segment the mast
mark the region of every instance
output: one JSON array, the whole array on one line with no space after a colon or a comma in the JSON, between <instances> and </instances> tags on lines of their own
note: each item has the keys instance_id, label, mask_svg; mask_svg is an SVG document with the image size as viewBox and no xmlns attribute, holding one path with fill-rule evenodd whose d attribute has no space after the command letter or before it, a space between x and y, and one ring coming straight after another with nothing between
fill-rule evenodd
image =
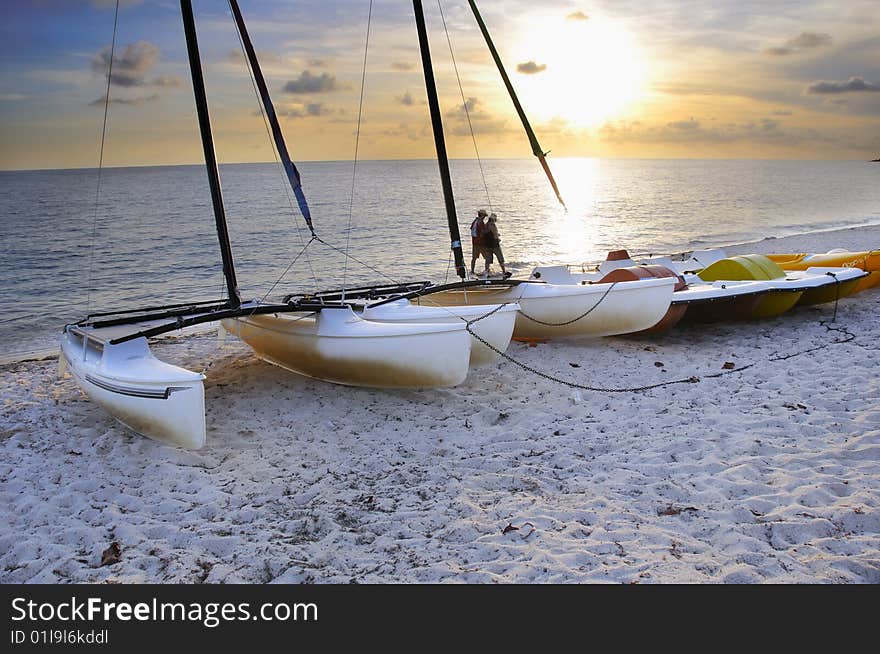
<instances>
[{"instance_id":1,"label":"mast","mask_svg":"<svg viewBox=\"0 0 880 654\"><path fill-rule=\"evenodd\" d=\"M241 299L237 283L231 246L228 231L217 162L215 153L196 33L191 0L180 0L189 61L206 167L209 181L217 233L228 294L228 305L232 308L239 308Z\"/></svg>"},{"instance_id":2,"label":"mast","mask_svg":"<svg viewBox=\"0 0 880 654\"><path fill-rule=\"evenodd\" d=\"M229 0L232 11L260 96L268 120L270 124L273 138L289 182L306 223L313 235L315 235L310 214L310 210L302 189L300 175L289 154L273 104L253 46L238 4L237 0Z\"/></svg>"},{"instance_id":3,"label":"mast","mask_svg":"<svg viewBox=\"0 0 880 654\"><path fill-rule=\"evenodd\" d=\"M456 272L461 279L465 279L466 272L457 217L442 124L442 119L431 61L429 44L421 0L413 0L413 4L418 34L427 93L437 156L445 203L452 249L455 262Z\"/></svg>"},{"instance_id":4,"label":"mast","mask_svg":"<svg viewBox=\"0 0 880 654\"><path fill-rule=\"evenodd\" d=\"M546 154L541 147L516 94L499 55L474 0L468 0L470 6L496 65L528 137L533 153L539 160L560 204L565 208L565 204L546 160Z\"/></svg>"}]
</instances>

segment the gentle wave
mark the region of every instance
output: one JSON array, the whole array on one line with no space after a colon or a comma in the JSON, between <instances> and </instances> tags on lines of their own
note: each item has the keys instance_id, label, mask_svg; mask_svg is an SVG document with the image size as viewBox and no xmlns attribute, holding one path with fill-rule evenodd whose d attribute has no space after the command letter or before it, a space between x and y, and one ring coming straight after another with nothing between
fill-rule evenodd
<instances>
[{"instance_id":1,"label":"gentle wave","mask_svg":"<svg viewBox=\"0 0 880 654\"><path fill-rule=\"evenodd\" d=\"M470 259L468 228L477 208L490 207L498 214L504 254L515 274L528 274L534 265L579 264L603 259L608 250L625 248L634 253L666 254L792 235L880 223L880 187L872 164L852 161L835 162L554 159L551 164L570 210L562 210L534 160L484 160L488 199L475 160L451 161L458 216L467 265ZM105 169L100 200L95 210L95 170L0 172L0 223L5 237L0 242L0 298L6 310L0 329L3 342L28 351L54 344L62 326L96 310L221 297L225 290L204 167L200 166ZM354 206L349 205L352 162L302 163L303 182L320 237L365 263L359 264L315 241L272 292L277 295L347 285L452 277L446 218L435 161L366 161L358 164ZM274 285L308 238L301 217L291 210L280 172L274 164L222 165L221 171L231 236L243 297L260 297ZM347 232L350 208L354 228Z\"/></svg>"}]
</instances>

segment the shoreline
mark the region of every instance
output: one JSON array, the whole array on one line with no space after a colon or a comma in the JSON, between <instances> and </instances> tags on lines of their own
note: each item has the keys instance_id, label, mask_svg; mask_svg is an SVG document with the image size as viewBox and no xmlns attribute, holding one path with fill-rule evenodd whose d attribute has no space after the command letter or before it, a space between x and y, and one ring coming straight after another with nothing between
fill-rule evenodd
<instances>
[{"instance_id":1,"label":"shoreline","mask_svg":"<svg viewBox=\"0 0 880 654\"><path fill-rule=\"evenodd\" d=\"M880 248L880 223L860 226L826 230L814 230L793 235L778 237L768 237L761 240L718 246L732 254L780 252L824 252L831 247L840 247L854 251ZM20 352L0 353L0 367L28 361L57 358L57 346L53 345ZM194 334L202 335L215 331L215 327L198 327L187 330L182 334L172 334L168 338L186 338ZM675 256L693 251L685 250L670 256ZM793 247L788 250L789 244L796 244L804 249ZM519 276L527 275L532 271L524 270ZM835 233L839 236L838 240L830 240ZM630 253L636 257L641 256L637 253ZM865 242L871 244L865 247Z\"/></svg>"},{"instance_id":2,"label":"shoreline","mask_svg":"<svg viewBox=\"0 0 880 654\"><path fill-rule=\"evenodd\" d=\"M508 353L517 360L575 383L624 388L695 376L700 381L633 393L579 392L522 371L509 361L475 371L458 387L418 391L388 391L343 387L307 379L263 363L237 341L189 336L156 343L156 356L206 373L207 446L196 452L177 450L132 434L81 395L70 379L58 380L51 359L6 365L0 388L0 582L9 583L459 583L880 583L880 382L876 366L880 328L880 288L841 300L834 305L798 308L773 320L683 327L652 337L561 340L533 345L513 343ZM786 242L794 252L864 244L865 234L814 235ZM101 553L114 542L120 546L120 562L102 566Z\"/></svg>"}]
</instances>

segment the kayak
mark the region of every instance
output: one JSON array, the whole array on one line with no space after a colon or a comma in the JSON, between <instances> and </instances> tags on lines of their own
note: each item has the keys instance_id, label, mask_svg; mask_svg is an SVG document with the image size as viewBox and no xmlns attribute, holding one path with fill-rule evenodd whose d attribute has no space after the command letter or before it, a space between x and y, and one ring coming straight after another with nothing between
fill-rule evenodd
<instances>
[{"instance_id":1,"label":"kayak","mask_svg":"<svg viewBox=\"0 0 880 654\"><path fill-rule=\"evenodd\" d=\"M725 258L716 261L698 272L697 276L704 281L739 280L767 281L771 288L770 292L763 296L748 317L757 319L775 317L787 311L796 305L810 305L837 300L853 293L859 281L866 276L865 272L857 269L840 267L810 267L802 271L785 271L769 258L763 255L752 254ZM685 273L685 280L690 276Z\"/></svg>"},{"instance_id":2,"label":"kayak","mask_svg":"<svg viewBox=\"0 0 880 654\"><path fill-rule=\"evenodd\" d=\"M670 268L658 265L637 265L621 251L610 256L616 256L603 263L599 272L573 272L566 266L542 266L534 269L530 278L558 285L585 285L637 279L672 277L676 280L669 309L656 323L646 329L635 331L629 334L648 334L668 331L680 321L701 323L734 321L749 317L762 298L774 289L769 283L760 281L731 281L705 282L694 275L689 275L687 281Z\"/></svg>"},{"instance_id":3,"label":"kayak","mask_svg":"<svg viewBox=\"0 0 880 654\"><path fill-rule=\"evenodd\" d=\"M839 297L844 297L848 294L853 294L872 287L880 286L880 250L853 252L837 249L823 254L800 253L796 254L773 254L763 255L785 271L806 271L811 268L849 268L862 270L870 274L862 277L850 292L845 294L842 288ZM728 257L722 248L693 251L684 261L674 261L668 257L657 257L645 260L641 263L666 265L680 273L690 272L696 273L721 260ZM823 301L832 301L839 296L835 294ZM800 304L808 303L809 294L807 300L801 301Z\"/></svg>"},{"instance_id":4,"label":"kayak","mask_svg":"<svg viewBox=\"0 0 880 654\"><path fill-rule=\"evenodd\" d=\"M880 286L880 250L853 252L838 249L822 254L811 254L807 253L791 254L768 254L768 258L785 270L805 270L812 267L837 267L858 268L869 273L869 275L860 280L853 291L854 294L869 288Z\"/></svg>"},{"instance_id":5,"label":"kayak","mask_svg":"<svg viewBox=\"0 0 880 654\"><path fill-rule=\"evenodd\" d=\"M858 268L812 266L802 271L785 271L769 258L761 255L726 257L722 249L695 251L686 261L674 261L668 257L655 257L639 264L633 261L625 250L614 251L592 272L573 273L567 266L544 266L533 270L532 278L554 284L577 284L581 285L655 277L678 277L669 309L662 319L642 333L667 331L680 321L705 323L768 318L780 315L796 305L810 305L834 301L852 294L867 274Z\"/></svg>"}]
</instances>

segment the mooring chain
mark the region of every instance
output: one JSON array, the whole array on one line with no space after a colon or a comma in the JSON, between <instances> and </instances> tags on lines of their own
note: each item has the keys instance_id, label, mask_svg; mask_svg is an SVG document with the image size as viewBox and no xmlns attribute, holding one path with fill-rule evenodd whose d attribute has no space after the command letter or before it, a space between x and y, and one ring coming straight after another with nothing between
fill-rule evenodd
<instances>
[{"instance_id":1,"label":"mooring chain","mask_svg":"<svg viewBox=\"0 0 880 654\"><path fill-rule=\"evenodd\" d=\"M706 374L701 377L694 376L635 387L615 388L596 387L577 383L557 377L533 367L494 346L471 329L473 324L490 316L509 304L505 303L487 313L466 323L466 329L475 339L500 356L520 368L547 380L556 383L575 389L605 393L620 393L639 392L678 384L693 383L698 383L704 378L719 378L726 375L747 370L757 365L755 362L713 373ZM768 361L781 361L835 345L853 341L857 336L844 328L830 327L824 321L820 321L820 325L824 326L829 331L837 331L843 333L846 337L842 339L836 339L818 346L787 355L768 357Z\"/></svg>"},{"instance_id":2,"label":"mooring chain","mask_svg":"<svg viewBox=\"0 0 880 654\"><path fill-rule=\"evenodd\" d=\"M466 327L467 331L478 341L508 361L525 370L550 381L572 388L596 392L611 393L636 392L674 384L699 382L701 378L693 377L663 382L639 387L623 388L607 388L584 385L559 378L537 369L516 359L507 353L495 347L473 331L470 326L475 321L471 321ZM736 372L734 370L725 372Z\"/></svg>"},{"instance_id":3,"label":"mooring chain","mask_svg":"<svg viewBox=\"0 0 880 654\"><path fill-rule=\"evenodd\" d=\"M520 308L520 314L524 317L536 323L544 326L557 327L566 326L574 323L584 318L599 306L605 299L618 282L612 282L595 304L582 314L570 320L559 323L555 323L543 321L527 314Z\"/></svg>"}]
</instances>

